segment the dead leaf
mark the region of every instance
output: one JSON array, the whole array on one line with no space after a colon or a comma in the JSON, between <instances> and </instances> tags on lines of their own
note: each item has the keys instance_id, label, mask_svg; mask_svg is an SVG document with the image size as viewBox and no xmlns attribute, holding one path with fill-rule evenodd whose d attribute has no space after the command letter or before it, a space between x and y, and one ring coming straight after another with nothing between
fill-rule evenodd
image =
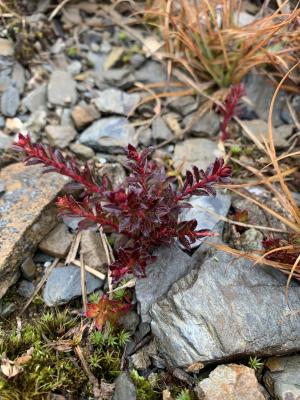
<instances>
[{"instance_id":1,"label":"dead leaf","mask_svg":"<svg viewBox=\"0 0 300 400\"><path fill-rule=\"evenodd\" d=\"M163 390L162 395L162 399L165 400L173 400L173 396L172 398L170 391L168 389L164 389L166 390Z\"/></svg>"},{"instance_id":2,"label":"dead leaf","mask_svg":"<svg viewBox=\"0 0 300 400\"><path fill-rule=\"evenodd\" d=\"M172 113L170 113L165 116L165 120L167 124L172 131L175 135L175 137L180 139L182 136L182 130L178 121L178 116Z\"/></svg>"},{"instance_id":3,"label":"dead leaf","mask_svg":"<svg viewBox=\"0 0 300 400\"><path fill-rule=\"evenodd\" d=\"M32 355L34 350L34 348L32 347L26 351L27 352L23 354L19 357L15 359L14 363L19 366L27 363L32 359Z\"/></svg>"},{"instance_id":4,"label":"dead leaf","mask_svg":"<svg viewBox=\"0 0 300 400\"><path fill-rule=\"evenodd\" d=\"M7 358L2 358L1 363L1 370L2 372L6 377L11 378L15 376L20 373L22 369L23 368L18 365L15 365L13 361L12 361Z\"/></svg>"},{"instance_id":5,"label":"dead leaf","mask_svg":"<svg viewBox=\"0 0 300 400\"><path fill-rule=\"evenodd\" d=\"M154 37L148 37L144 39L143 50L146 56L146 57L150 57L156 52L164 45Z\"/></svg>"},{"instance_id":6,"label":"dead leaf","mask_svg":"<svg viewBox=\"0 0 300 400\"><path fill-rule=\"evenodd\" d=\"M204 364L200 362L197 362L192 364L184 371L189 372L196 373L200 370L204 368Z\"/></svg>"}]
</instances>

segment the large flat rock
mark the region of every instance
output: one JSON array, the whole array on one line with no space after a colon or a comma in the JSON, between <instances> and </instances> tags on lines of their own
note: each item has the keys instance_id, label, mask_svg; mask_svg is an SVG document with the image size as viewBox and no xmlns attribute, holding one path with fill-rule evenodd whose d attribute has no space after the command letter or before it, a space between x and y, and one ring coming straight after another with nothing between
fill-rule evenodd
<instances>
[{"instance_id":1,"label":"large flat rock","mask_svg":"<svg viewBox=\"0 0 300 400\"><path fill-rule=\"evenodd\" d=\"M139 304L141 317L143 322L149 322L151 319L149 314L149 310L152 304L156 302L161 297L166 294L174 282L186 275L189 269L191 257L182 251L176 244L159 248L154 254L157 258L155 262L149 265L146 270L147 277L137 280L135 289L137 300Z\"/></svg>"},{"instance_id":2,"label":"large flat rock","mask_svg":"<svg viewBox=\"0 0 300 400\"><path fill-rule=\"evenodd\" d=\"M300 304L300 286L298 282L292 282L289 291L289 302L285 296L286 276L280 272L270 267L257 266L253 267L251 262L241 258L235 258L226 253L218 251L211 251L206 245L202 245L194 255L191 264L193 268L186 276L175 283L165 297L152 306L150 313L152 317L152 331L158 342L159 350L172 366L187 366L196 362L209 363L231 359L236 356L247 356L252 355L265 356L300 350L300 316L299 312Z\"/></svg>"},{"instance_id":3,"label":"large flat rock","mask_svg":"<svg viewBox=\"0 0 300 400\"><path fill-rule=\"evenodd\" d=\"M26 167L21 163L17 163L4 168L0 173L0 181L4 182L5 192L0 198L0 299L14 282L15 283L19 275L19 266L34 250L47 233L54 227L57 222L57 215L55 206L52 205L53 201L62 189L68 179L56 174L41 174L41 166L36 166Z\"/></svg>"}]
</instances>

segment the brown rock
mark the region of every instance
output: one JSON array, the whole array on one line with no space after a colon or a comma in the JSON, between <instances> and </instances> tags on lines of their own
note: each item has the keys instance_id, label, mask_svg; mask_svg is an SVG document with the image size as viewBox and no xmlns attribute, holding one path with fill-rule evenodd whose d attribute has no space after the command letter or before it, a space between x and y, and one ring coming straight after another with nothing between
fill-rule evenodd
<instances>
[{"instance_id":1,"label":"brown rock","mask_svg":"<svg viewBox=\"0 0 300 400\"><path fill-rule=\"evenodd\" d=\"M99 234L100 233L89 230L82 231L81 244L81 253L83 254L83 258L84 264L101 272L106 273L107 271L107 260L103 244Z\"/></svg>"},{"instance_id":2,"label":"brown rock","mask_svg":"<svg viewBox=\"0 0 300 400\"><path fill-rule=\"evenodd\" d=\"M93 105L89 105L85 104L86 105L78 105L73 109L72 113L72 117L76 127L79 129L81 129L85 127L100 117L100 113L99 112Z\"/></svg>"},{"instance_id":3,"label":"brown rock","mask_svg":"<svg viewBox=\"0 0 300 400\"><path fill-rule=\"evenodd\" d=\"M73 234L69 233L68 229L66 225L62 223L60 223L45 237L39 245L39 249L45 253L51 256L61 258L66 256L69 250L73 240Z\"/></svg>"},{"instance_id":4,"label":"brown rock","mask_svg":"<svg viewBox=\"0 0 300 400\"><path fill-rule=\"evenodd\" d=\"M243 365L231 364L226 365L221 365L211 372L208 378L201 381L196 388L197 396L199 400L223 400L227 399L236 400L264 400L268 397L264 396L264 391L257 381L254 370Z\"/></svg>"},{"instance_id":5,"label":"brown rock","mask_svg":"<svg viewBox=\"0 0 300 400\"><path fill-rule=\"evenodd\" d=\"M16 282L19 275L19 266L35 249L42 238L54 227L57 222L57 216L56 207L52 205L53 201L62 189L68 179L56 174L50 174L42 175L40 166L25 167L22 163L17 163L4 168L0 173L0 181L4 182L6 191L0 199L0 298L4 295L9 287Z\"/></svg>"},{"instance_id":6,"label":"brown rock","mask_svg":"<svg viewBox=\"0 0 300 400\"><path fill-rule=\"evenodd\" d=\"M12 56L14 53L14 46L12 40L8 39L0 38L0 55L3 56Z\"/></svg>"},{"instance_id":7,"label":"brown rock","mask_svg":"<svg viewBox=\"0 0 300 400\"><path fill-rule=\"evenodd\" d=\"M75 139L77 133L75 129L74 128L70 126L66 126L48 125L45 129L50 145L61 148L62 149L68 146L71 141Z\"/></svg>"}]
</instances>

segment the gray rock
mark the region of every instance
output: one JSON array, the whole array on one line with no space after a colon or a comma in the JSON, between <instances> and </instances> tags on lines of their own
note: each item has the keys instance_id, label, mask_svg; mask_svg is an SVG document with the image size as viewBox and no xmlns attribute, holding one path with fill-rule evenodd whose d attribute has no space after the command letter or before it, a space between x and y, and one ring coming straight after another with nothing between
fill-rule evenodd
<instances>
[{"instance_id":1,"label":"gray rock","mask_svg":"<svg viewBox=\"0 0 300 400\"><path fill-rule=\"evenodd\" d=\"M80 61L76 60L69 64L68 68L68 72L73 76L77 75L81 72L82 68L82 63Z\"/></svg>"},{"instance_id":2,"label":"gray rock","mask_svg":"<svg viewBox=\"0 0 300 400\"><path fill-rule=\"evenodd\" d=\"M116 68L105 71L102 77L98 77L97 82L98 85L100 89L104 89L101 86L101 82L104 81L109 85L111 86L122 87L126 86L127 87L133 83L134 82L134 78L133 74L129 73L131 72L130 68L123 67L121 68Z\"/></svg>"},{"instance_id":3,"label":"gray rock","mask_svg":"<svg viewBox=\"0 0 300 400\"><path fill-rule=\"evenodd\" d=\"M4 151L10 147L13 142L13 138L7 135L0 131L0 154L3 150Z\"/></svg>"},{"instance_id":4,"label":"gray rock","mask_svg":"<svg viewBox=\"0 0 300 400\"><path fill-rule=\"evenodd\" d=\"M121 373L115 382L115 390L112 399L115 400L136 400L137 396L136 393L136 389L129 376L126 372L121 372Z\"/></svg>"},{"instance_id":5,"label":"gray rock","mask_svg":"<svg viewBox=\"0 0 300 400\"><path fill-rule=\"evenodd\" d=\"M1 38L0 39L0 56L12 56L14 53L14 48L13 41L9 39Z\"/></svg>"},{"instance_id":6,"label":"gray rock","mask_svg":"<svg viewBox=\"0 0 300 400\"><path fill-rule=\"evenodd\" d=\"M0 129L4 128L5 126L5 120L3 116L0 116Z\"/></svg>"},{"instance_id":7,"label":"gray rock","mask_svg":"<svg viewBox=\"0 0 300 400\"><path fill-rule=\"evenodd\" d=\"M87 59L92 66L93 66L96 76L99 75L103 75L104 69L104 64L106 57L106 55L102 54L97 54L90 51L87 55Z\"/></svg>"},{"instance_id":8,"label":"gray rock","mask_svg":"<svg viewBox=\"0 0 300 400\"><path fill-rule=\"evenodd\" d=\"M39 245L39 249L44 253L49 255L53 257L62 258L66 256L71 246L74 237L68 230L67 226L63 223L59 223L54 229L50 231L48 235L41 241Z\"/></svg>"},{"instance_id":9,"label":"gray rock","mask_svg":"<svg viewBox=\"0 0 300 400\"><path fill-rule=\"evenodd\" d=\"M93 150L90 148L86 146L79 143L74 143L70 145L70 150L80 158L84 160L90 159L94 157L95 154Z\"/></svg>"},{"instance_id":10,"label":"gray rock","mask_svg":"<svg viewBox=\"0 0 300 400\"><path fill-rule=\"evenodd\" d=\"M235 356L247 356L255 354L259 356L263 356L298 350L300 345L300 316L298 312L300 304L300 284L292 281L289 291L289 303L286 302L285 292L286 284L286 276L280 272L270 267L257 266L253 269L252 262L242 258L236 258L227 253L220 251L215 251L203 244L194 255L191 263L192 271L185 277L174 284L165 297L152 306L150 313L152 318L152 332L157 340L160 351L172 366L188 366L196 362L208 363L230 359Z\"/></svg>"},{"instance_id":11,"label":"gray rock","mask_svg":"<svg viewBox=\"0 0 300 400\"><path fill-rule=\"evenodd\" d=\"M155 61L149 60L142 67L136 71L135 71L134 75L137 82L138 81L144 83L149 83L166 82L167 78L167 74L165 68L163 68L161 64Z\"/></svg>"},{"instance_id":12,"label":"gray rock","mask_svg":"<svg viewBox=\"0 0 300 400\"><path fill-rule=\"evenodd\" d=\"M91 230L83 230L81 234L81 240L80 244L81 244L80 252L82 255L84 264L88 266L104 273L107 273L107 259L104 246L99 233Z\"/></svg>"},{"instance_id":13,"label":"gray rock","mask_svg":"<svg viewBox=\"0 0 300 400\"><path fill-rule=\"evenodd\" d=\"M263 143L263 138L268 139L268 125L265 121L258 119L251 120L245 120L242 122L245 126L247 130L251 131L251 132L259 141ZM289 145L287 139L292 133L293 129L293 125L282 125L276 128L273 128L273 133L274 145L277 147L288 147ZM244 136L249 137L245 129L242 129Z\"/></svg>"},{"instance_id":14,"label":"gray rock","mask_svg":"<svg viewBox=\"0 0 300 400\"><path fill-rule=\"evenodd\" d=\"M2 318L6 318L10 316L16 309L17 308L15 303L11 303L3 302L0 300L0 315Z\"/></svg>"},{"instance_id":15,"label":"gray rock","mask_svg":"<svg viewBox=\"0 0 300 400\"><path fill-rule=\"evenodd\" d=\"M207 139L203 138L196 138L194 139L188 139L175 145L174 154L173 159L175 168L180 168L184 173L187 169L191 169L192 166L195 165L204 170L214 161L216 157L222 156L221 152L218 148L217 143Z\"/></svg>"},{"instance_id":16,"label":"gray rock","mask_svg":"<svg viewBox=\"0 0 300 400\"><path fill-rule=\"evenodd\" d=\"M32 280L35 276L37 271L37 268L34 262L33 261L32 257L27 257L23 262L21 265L21 271L24 278L28 280Z\"/></svg>"},{"instance_id":17,"label":"gray rock","mask_svg":"<svg viewBox=\"0 0 300 400\"><path fill-rule=\"evenodd\" d=\"M68 72L61 70L54 70L51 75L50 80L48 86L48 98L49 102L55 105L59 105L63 106L76 103L77 97L76 86L76 82L72 78Z\"/></svg>"},{"instance_id":18,"label":"gray rock","mask_svg":"<svg viewBox=\"0 0 300 400\"><path fill-rule=\"evenodd\" d=\"M183 122L185 128L189 128L188 130L189 132L202 133L213 135L217 134L219 132L220 124L220 117L212 110L199 118L198 112L191 114L184 118Z\"/></svg>"},{"instance_id":19,"label":"gray rock","mask_svg":"<svg viewBox=\"0 0 300 400\"><path fill-rule=\"evenodd\" d=\"M270 79L267 78L254 72L250 72L244 80L245 88L247 97L251 100L252 104L252 108L256 113L262 120L267 121L268 119L269 111L272 98L275 91L275 88ZM280 91L278 95L274 106L272 122L274 127L279 126L282 122L280 116L281 111L284 106L285 102L286 94L284 91Z\"/></svg>"},{"instance_id":20,"label":"gray rock","mask_svg":"<svg viewBox=\"0 0 300 400\"><path fill-rule=\"evenodd\" d=\"M23 124L23 128L26 132L30 132L32 137L34 133L36 137L40 137L41 133L41 130L45 127L47 119L47 114L45 110L43 109L37 109L37 110L33 112L27 121Z\"/></svg>"},{"instance_id":21,"label":"gray rock","mask_svg":"<svg viewBox=\"0 0 300 400\"><path fill-rule=\"evenodd\" d=\"M25 71L23 67L20 63L15 63L13 67L12 76L12 81L14 81L15 85L19 91L20 95L21 94L24 92L25 82L26 82L25 77Z\"/></svg>"},{"instance_id":22,"label":"gray rock","mask_svg":"<svg viewBox=\"0 0 300 400\"><path fill-rule=\"evenodd\" d=\"M294 356L289 356L267 359L266 366L269 370L264 375L263 379L266 386L271 395L275 398L279 400L300 400L300 388L299 384L300 380L300 358L299 354Z\"/></svg>"},{"instance_id":23,"label":"gray rock","mask_svg":"<svg viewBox=\"0 0 300 400\"><path fill-rule=\"evenodd\" d=\"M62 149L68 146L71 141L74 140L77 134L76 130L71 126L66 126L48 125L45 129L47 136L49 142L51 146L57 147Z\"/></svg>"},{"instance_id":24,"label":"gray rock","mask_svg":"<svg viewBox=\"0 0 300 400\"><path fill-rule=\"evenodd\" d=\"M46 109L47 101L47 88L46 84L42 84L35 89L30 92L23 98L22 103L23 107L27 110L28 110L32 113L39 109Z\"/></svg>"},{"instance_id":25,"label":"gray rock","mask_svg":"<svg viewBox=\"0 0 300 400\"><path fill-rule=\"evenodd\" d=\"M129 143L136 145L135 131L133 127L127 119L123 117L110 117L108 118L103 118L95 122L82 133L79 140L80 143L90 147L97 151L107 151L113 153L121 152Z\"/></svg>"},{"instance_id":26,"label":"gray rock","mask_svg":"<svg viewBox=\"0 0 300 400\"><path fill-rule=\"evenodd\" d=\"M81 291L80 268L73 266L68 266L64 267L57 267L51 272L46 284L43 294L43 299L47 306L56 306L68 303L69 302L77 297L81 296L82 292ZM103 281L95 277L89 273L86 273L86 286L87 294L89 294L103 286Z\"/></svg>"},{"instance_id":27,"label":"gray rock","mask_svg":"<svg viewBox=\"0 0 300 400\"><path fill-rule=\"evenodd\" d=\"M149 310L152 304L153 304L161 297L167 293L173 283L187 274L190 268L190 262L191 258L178 247L175 244L170 247L163 247L157 250L154 254L157 258L155 262L147 267L147 276L142 279L138 279L136 283L136 297L139 304L141 317L143 322L149 322L151 319L149 314Z\"/></svg>"},{"instance_id":28,"label":"gray rock","mask_svg":"<svg viewBox=\"0 0 300 400\"><path fill-rule=\"evenodd\" d=\"M209 196L201 196L203 197L193 196L187 201L194 207L192 208L183 210L182 214L180 216L180 220L187 221L193 219L197 219L197 230L207 230L218 231L216 226L221 220L215 215L210 214L209 211L219 215L222 217L226 217L230 207L231 201L231 197L220 192L215 197ZM204 239L198 239L195 243L191 244L191 247L194 248L200 245Z\"/></svg>"},{"instance_id":29,"label":"gray rock","mask_svg":"<svg viewBox=\"0 0 300 400\"><path fill-rule=\"evenodd\" d=\"M34 252L38 244L41 240L57 223L57 212L56 207L52 206L52 203L68 181L65 177L57 174L41 174L41 166L24 167L23 163L16 163L3 168L0 172L0 181L3 181L6 189L5 193L0 198L0 212L1 216L0 223L0 299L10 286L15 283L20 273L19 267L24 260Z\"/></svg>"},{"instance_id":30,"label":"gray rock","mask_svg":"<svg viewBox=\"0 0 300 400\"><path fill-rule=\"evenodd\" d=\"M11 71L5 71L0 74L0 92L3 92L9 88L11 84L11 78L9 72Z\"/></svg>"},{"instance_id":31,"label":"gray rock","mask_svg":"<svg viewBox=\"0 0 300 400\"><path fill-rule=\"evenodd\" d=\"M163 118L159 117L157 117L153 120L152 127L152 135L153 139L159 140L163 140L161 141L172 139L173 137L171 130L169 128Z\"/></svg>"},{"instance_id":32,"label":"gray rock","mask_svg":"<svg viewBox=\"0 0 300 400\"><path fill-rule=\"evenodd\" d=\"M15 116L16 113L20 103L20 96L19 91L16 87L11 85L8 88L2 95L1 100L1 110L2 114L6 116L11 117Z\"/></svg>"},{"instance_id":33,"label":"gray rock","mask_svg":"<svg viewBox=\"0 0 300 400\"><path fill-rule=\"evenodd\" d=\"M139 321L139 317L135 311L132 310L120 316L119 320L118 321L124 330L132 334L135 332L137 327L138 327Z\"/></svg>"},{"instance_id":34,"label":"gray rock","mask_svg":"<svg viewBox=\"0 0 300 400\"><path fill-rule=\"evenodd\" d=\"M183 116L185 116L191 113L191 112L196 111L199 106L199 99L195 96L180 96L178 97L170 100L170 102L168 105L169 108L174 111L177 112Z\"/></svg>"},{"instance_id":35,"label":"gray rock","mask_svg":"<svg viewBox=\"0 0 300 400\"><path fill-rule=\"evenodd\" d=\"M101 117L99 112L93 105L89 104L90 105L86 104L83 103L76 106L72 111L72 117L75 124L78 129L81 129L85 127L97 119Z\"/></svg>"},{"instance_id":36,"label":"gray rock","mask_svg":"<svg viewBox=\"0 0 300 400\"><path fill-rule=\"evenodd\" d=\"M32 295L35 289L35 287L33 283L29 281L25 280L22 280L20 283L17 291L19 295L26 298L30 298Z\"/></svg>"},{"instance_id":37,"label":"gray rock","mask_svg":"<svg viewBox=\"0 0 300 400\"><path fill-rule=\"evenodd\" d=\"M209 378L204 379L200 381L196 388L197 398L203 400L223 400L227 399L240 400L264 400L268 398L268 396L266 397L263 389L258 382L254 370L243 365L231 364L226 365L220 365L209 374Z\"/></svg>"},{"instance_id":38,"label":"gray rock","mask_svg":"<svg viewBox=\"0 0 300 400\"><path fill-rule=\"evenodd\" d=\"M134 108L140 101L140 95L135 93L131 94L127 94L126 92L116 89L112 88L111 89L107 89L101 92L98 97L94 99L94 103L100 112L107 113L118 114L127 116L130 111L134 109Z\"/></svg>"}]
</instances>

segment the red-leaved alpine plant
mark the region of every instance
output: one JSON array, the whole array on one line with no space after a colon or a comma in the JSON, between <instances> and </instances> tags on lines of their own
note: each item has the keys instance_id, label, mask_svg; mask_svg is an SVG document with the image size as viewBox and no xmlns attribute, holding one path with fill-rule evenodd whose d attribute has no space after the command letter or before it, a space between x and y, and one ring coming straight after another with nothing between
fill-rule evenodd
<instances>
[{"instance_id":1,"label":"red-leaved alpine plant","mask_svg":"<svg viewBox=\"0 0 300 400\"><path fill-rule=\"evenodd\" d=\"M220 125L221 136L221 140L224 141L229 138L228 127L229 123L234 116L239 116L241 110L240 105L241 98L246 95L245 87L241 82L240 84L234 85L230 88L230 90L223 103L219 108L219 112L223 115L223 119Z\"/></svg>"},{"instance_id":2,"label":"red-leaved alpine plant","mask_svg":"<svg viewBox=\"0 0 300 400\"><path fill-rule=\"evenodd\" d=\"M154 148L147 148L139 153L136 148L129 144L127 151L128 166L130 173L123 185L115 190L107 177L103 177L99 185L87 163L83 168L78 167L73 159L67 160L59 150L54 150L48 146L40 144L33 144L29 136L19 135L18 142L14 143L13 148L25 154L25 165L42 164L45 168L43 172L55 172L71 178L74 182L66 186L71 190L76 189L82 189L81 195L75 198L71 193L57 199L57 204L63 215L83 218L79 225L79 229L85 229L95 225L101 226L105 232L121 234L121 245L116 251L115 261L110 266L111 274L115 283L128 273L132 273L139 277L145 276L145 267L155 259L152 254L154 248L160 245L169 245L176 237L186 249L190 249L190 244L200 237L213 236L212 232L205 230L197 230L197 220L179 221L179 215L182 210L191 206L187 201L191 196L216 195L214 184L228 182L231 175L231 167L224 165L223 159L217 159L206 171L200 170L196 167L186 173L186 178L183 187L177 189L172 179L167 176L163 167L149 159Z\"/></svg>"}]
</instances>

